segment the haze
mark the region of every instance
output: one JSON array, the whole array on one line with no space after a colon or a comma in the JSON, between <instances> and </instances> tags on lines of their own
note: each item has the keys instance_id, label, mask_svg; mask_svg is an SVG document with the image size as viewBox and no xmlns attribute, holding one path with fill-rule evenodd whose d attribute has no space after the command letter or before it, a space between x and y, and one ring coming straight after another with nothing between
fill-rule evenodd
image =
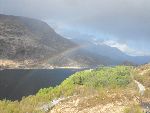
<instances>
[{"instance_id":1,"label":"haze","mask_svg":"<svg viewBox=\"0 0 150 113\"><path fill-rule=\"evenodd\" d=\"M36 18L45 21L49 24L58 32L67 38L91 38L102 41L104 43L110 46L115 47L128 54L133 55L150 55L150 44L149 46L150 38L150 0L0 0L0 13L2 14L22 16Z\"/></svg>"}]
</instances>

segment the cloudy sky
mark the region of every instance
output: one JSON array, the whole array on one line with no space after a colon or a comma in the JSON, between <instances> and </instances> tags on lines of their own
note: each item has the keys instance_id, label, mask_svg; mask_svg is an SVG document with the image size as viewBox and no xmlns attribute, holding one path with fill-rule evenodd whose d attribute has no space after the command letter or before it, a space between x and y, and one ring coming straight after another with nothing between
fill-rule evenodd
<instances>
[{"instance_id":1,"label":"cloudy sky","mask_svg":"<svg viewBox=\"0 0 150 113\"><path fill-rule=\"evenodd\" d=\"M104 43L113 47L116 47L130 55L150 55L150 0L0 0L0 13L5 14L23 16L35 18L43 20L50 24L55 30L65 36L69 36L71 38L70 34L75 35L72 37L79 36L84 38L93 37L104 41ZM78 33L78 36L73 34Z\"/></svg>"}]
</instances>

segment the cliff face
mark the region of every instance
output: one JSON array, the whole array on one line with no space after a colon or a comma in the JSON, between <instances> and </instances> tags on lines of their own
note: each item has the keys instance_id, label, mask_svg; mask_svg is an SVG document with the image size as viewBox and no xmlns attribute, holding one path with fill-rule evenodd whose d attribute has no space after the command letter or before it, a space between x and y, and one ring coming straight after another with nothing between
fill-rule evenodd
<instances>
[{"instance_id":1,"label":"cliff face","mask_svg":"<svg viewBox=\"0 0 150 113\"><path fill-rule=\"evenodd\" d=\"M57 54L59 54L71 48L73 48L77 45L66 39L64 38L59 35L49 26L45 23L39 20L26 18L24 17L8 16L4 15L0 15L0 59L5 59L21 61L27 60L31 60L36 61L49 59L52 57L57 56Z\"/></svg>"}]
</instances>

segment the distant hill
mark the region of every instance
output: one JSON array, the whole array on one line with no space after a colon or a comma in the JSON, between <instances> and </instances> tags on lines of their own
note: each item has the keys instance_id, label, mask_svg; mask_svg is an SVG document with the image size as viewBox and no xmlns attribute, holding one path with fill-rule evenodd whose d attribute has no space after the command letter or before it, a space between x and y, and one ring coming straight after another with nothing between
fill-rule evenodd
<instances>
[{"instance_id":1,"label":"distant hill","mask_svg":"<svg viewBox=\"0 0 150 113\"><path fill-rule=\"evenodd\" d=\"M93 41L92 39L85 40L83 37L83 39L79 38L81 39L72 39L72 41L76 42L74 43L78 43L78 44L83 46L83 49L87 51L92 53L93 54L97 54L97 55L106 57L111 59L112 60L114 65L117 64L124 64L124 62L130 62L130 64L137 65L144 64L150 62L150 56L131 56L124 53L118 49L114 47L109 47L111 46L105 45L106 44L100 42L98 43L97 41Z\"/></svg>"}]
</instances>

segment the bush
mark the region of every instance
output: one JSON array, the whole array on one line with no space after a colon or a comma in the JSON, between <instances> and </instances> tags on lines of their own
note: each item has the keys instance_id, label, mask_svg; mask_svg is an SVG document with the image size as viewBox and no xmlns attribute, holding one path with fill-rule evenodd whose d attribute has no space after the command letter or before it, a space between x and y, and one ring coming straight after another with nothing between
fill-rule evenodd
<instances>
[{"instance_id":1,"label":"bush","mask_svg":"<svg viewBox=\"0 0 150 113\"><path fill-rule=\"evenodd\" d=\"M50 95L55 98L56 97L63 96L67 96L72 95L80 90L81 87L79 86L84 86L81 88L86 88L84 87L96 89L103 88L109 88L126 87L131 81L130 70L131 72L130 67L124 66L117 66L115 67L102 67L95 70L87 70L75 73L65 80L58 86L54 88L50 87L51 88L45 88L40 90L37 94L39 96L46 96L48 93L49 97Z\"/></svg>"},{"instance_id":2,"label":"bush","mask_svg":"<svg viewBox=\"0 0 150 113\"><path fill-rule=\"evenodd\" d=\"M129 67L123 66L119 66L115 67L105 67L97 69L98 70L88 71L88 70L76 73L68 78L68 79L61 84L62 86L65 82L65 85L72 85L70 86L75 85L84 85L88 87L98 88L99 87L123 87L127 85L131 82L130 70Z\"/></svg>"}]
</instances>

